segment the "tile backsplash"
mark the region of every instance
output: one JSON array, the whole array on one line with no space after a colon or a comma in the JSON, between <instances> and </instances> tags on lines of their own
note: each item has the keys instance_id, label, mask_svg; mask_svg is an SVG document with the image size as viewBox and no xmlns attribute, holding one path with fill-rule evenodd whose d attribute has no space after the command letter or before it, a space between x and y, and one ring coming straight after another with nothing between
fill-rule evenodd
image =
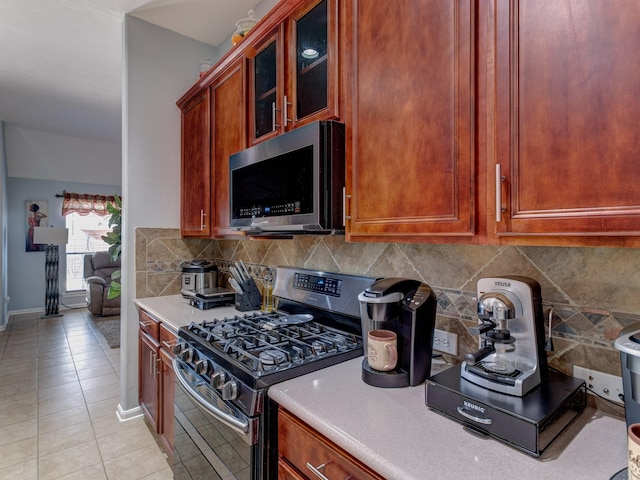
<instances>
[{"instance_id":1,"label":"tile backsplash","mask_svg":"<svg viewBox=\"0 0 640 480\"><path fill-rule=\"evenodd\" d=\"M570 374L574 364L620 376L619 354L611 344L625 326L640 320L640 249L490 246L375 243L347 243L343 236L298 236L291 240L229 240L181 239L179 229L138 228L136 232L136 298L176 294L180 291L181 265L195 258L203 258L215 262L220 270L221 286L227 282L229 261L243 260L256 280L262 280L266 266L288 265L313 269L379 277L407 277L425 282L433 288L438 297L438 328L456 333L459 337L459 356L453 361L460 362L464 354L477 348L477 339L467 333L467 328L476 323L475 289L478 278L507 275L521 275L533 278L541 284L546 321L553 306L551 325L555 351L549 354L549 363L556 368Z\"/></svg>"}]
</instances>

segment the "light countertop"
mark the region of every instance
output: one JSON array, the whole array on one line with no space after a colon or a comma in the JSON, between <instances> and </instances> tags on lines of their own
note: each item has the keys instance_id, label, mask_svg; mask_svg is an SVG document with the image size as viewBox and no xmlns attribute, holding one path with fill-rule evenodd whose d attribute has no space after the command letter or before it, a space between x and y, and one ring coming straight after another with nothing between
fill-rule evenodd
<instances>
[{"instance_id":1,"label":"light countertop","mask_svg":"<svg viewBox=\"0 0 640 480\"><path fill-rule=\"evenodd\" d=\"M267 395L329 439L390 480L413 480L467 478L494 480L531 479L539 480L608 479L626 465L626 426L623 420L603 415L588 407L548 448L539 460L492 439L476 436L463 429L458 423L426 408L424 385L397 389L385 389L369 386L361 380L361 357L270 387ZM135 304L176 331L182 326L240 314L233 306L202 310L193 307L180 295L136 299ZM435 366L432 375L441 367Z\"/></svg>"},{"instance_id":2,"label":"light countertop","mask_svg":"<svg viewBox=\"0 0 640 480\"><path fill-rule=\"evenodd\" d=\"M193 322L200 323L226 317L232 317L239 314L241 315L249 312L240 312L232 306L218 307L206 310L201 310L190 305L189 300L179 295L176 295L141 298L134 301L135 305L143 309L157 320L162 322L176 331L182 326L186 326Z\"/></svg>"},{"instance_id":3,"label":"light countertop","mask_svg":"<svg viewBox=\"0 0 640 480\"><path fill-rule=\"evenodd\" d=\"M589 407L553 442L539 460L493 439L477 436L463 429L462 425L428 409L425 404L425 385L396 389L385 389L369 386L360 379L362 357L272 386L267 393L271 398L329 439L390 480L412 480L467 478L496 480L505 479L601 479L606 480L626 465L626 426L624 420L602 415Z\"/></svg>"}]
</instances>

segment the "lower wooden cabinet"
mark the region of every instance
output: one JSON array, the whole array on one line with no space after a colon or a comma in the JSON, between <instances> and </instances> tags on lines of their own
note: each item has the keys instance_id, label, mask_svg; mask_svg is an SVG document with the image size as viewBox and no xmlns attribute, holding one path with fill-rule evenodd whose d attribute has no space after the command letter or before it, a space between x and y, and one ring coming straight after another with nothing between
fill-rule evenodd
<instances>
[{"instance_id":1,"label":"lower wooden cabinet","mask_svg":"<svg viewBox=\"0 0 640 480\"><path fill-rule=\"evenodd\" d=\"M139 314L139 402L142 410L152 427L158 435L167 453L172 454L174 441L174 408L175 378L172 366L173 354L172 349L177 336L169 329L140 309Z\"/></svg>"},{"instance_id":2,"label":"lower wooden cabinet","mask_svg":"<svg viewBox=\"0 0 640 480\"><path fill-rule=\"evenodd\" d=\"M281 408L278 415L278 447L279 451L278 480L313 480L326 478L331 479L370 480L384 479L361 462L285 410Z\"/></svg>"}]
</instances>

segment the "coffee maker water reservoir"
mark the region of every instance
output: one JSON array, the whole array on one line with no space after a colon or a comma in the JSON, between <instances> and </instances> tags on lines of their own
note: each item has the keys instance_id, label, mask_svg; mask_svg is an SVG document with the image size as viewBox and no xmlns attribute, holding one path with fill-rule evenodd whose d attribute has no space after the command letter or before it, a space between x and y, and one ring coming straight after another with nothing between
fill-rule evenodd
<instances>
[{"instance_id":1,"label":"coffee maker water reservoir","mask_svg":"<svg viewBox=\"0 0 640 480\"><path fill-rule=\"evenodd\" d=\"M640 323L634 323L621 331L620 335L614 343L615 348L620 352L626 422L628 426L635 423L640 423Z\"/></svg>"}]
</instances>

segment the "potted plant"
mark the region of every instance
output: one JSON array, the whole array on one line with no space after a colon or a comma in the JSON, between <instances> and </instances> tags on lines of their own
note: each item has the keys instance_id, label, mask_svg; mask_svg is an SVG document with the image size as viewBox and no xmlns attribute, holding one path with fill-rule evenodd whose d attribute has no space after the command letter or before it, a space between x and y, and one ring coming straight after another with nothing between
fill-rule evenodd
<instances>
[{"instance_id":1,"label":"potted plant","mask_svg":"<svg viewBox=\"0 0 640 480\"><path fill-rule=\"evenodd\" d=\"M121 232L122 210L122 199L118 195L114 195L115 199L113 203L107 203L107 210L111 215L108 226L112 228L110 232L102 237L105 242L110 245L108 251L112 261L117 261L121 254ZM108 296L109 299L116 298L121 295L121 284L119 280L121 277L121 270L117 270L112 275L112 282L109 289Z\"/></svg>"}]
</instances>

